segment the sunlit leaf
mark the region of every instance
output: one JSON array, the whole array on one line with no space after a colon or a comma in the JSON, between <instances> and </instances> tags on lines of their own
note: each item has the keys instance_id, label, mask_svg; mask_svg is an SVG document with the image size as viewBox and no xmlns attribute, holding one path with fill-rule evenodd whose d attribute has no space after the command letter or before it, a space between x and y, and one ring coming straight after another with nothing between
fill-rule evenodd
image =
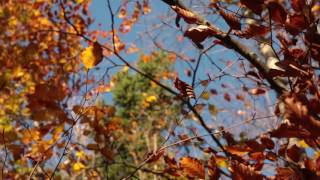
<instances>
[{"instance_id":1,"label":"sunlit leaf","mask_svg":"<svg viewBox=\"0 0 320 180\"><path fill-rule=\"evenodd\" d=\"M98 42L95 42L94 44L88 47L81 53L80 57L84 65L87 69L90 69L94 67L102 61L103 57L102 53L103 51L102 47L101 46Z\"/></svg>"},{"instance_id":2,"label":"sunlit leaf","mask_svg":"<svg viewBox=\"0 0 320 180\"><path fill-rule=\"evenodd\" d=\"M198 159L190 157L183 157L179 162L180 166L187 177L194 178L198 177L199 178L204 179L205 175L205 170L203 165Z\"/></svg>"}]
</instances>

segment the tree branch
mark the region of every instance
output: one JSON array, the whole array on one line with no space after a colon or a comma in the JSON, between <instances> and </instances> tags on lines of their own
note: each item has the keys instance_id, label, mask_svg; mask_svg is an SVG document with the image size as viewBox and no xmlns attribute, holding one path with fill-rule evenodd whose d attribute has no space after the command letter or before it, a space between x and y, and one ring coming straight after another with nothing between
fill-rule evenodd
<instances>
[{"instance_id":1,"label":"tree branch","mask_svg":"<svg viewBox=\"0 0 320 180\"><path fill-rule=\"evenodd\" d=\"M285 85L283 84L279 81L275 80L270 76L269 77L268 71L265 65L266 64L261 63L258 58L256 54L254 53L244 44L231 38L228 34L221 32L223 33L218 33L214 35L214 37L220 40L230 48L234 50L249 61L254 67L256 67L266 80L267 80L273 90L274 89L277 93L279 95L280 95L287 91ZM197 19L197 23L203 25L205 25L213 29L218 29L215 26L193 11L185 6L182 2L181 0L162 0L162 1L170 6L177 6L193 13Z\"/></svg>"}]
</instances>

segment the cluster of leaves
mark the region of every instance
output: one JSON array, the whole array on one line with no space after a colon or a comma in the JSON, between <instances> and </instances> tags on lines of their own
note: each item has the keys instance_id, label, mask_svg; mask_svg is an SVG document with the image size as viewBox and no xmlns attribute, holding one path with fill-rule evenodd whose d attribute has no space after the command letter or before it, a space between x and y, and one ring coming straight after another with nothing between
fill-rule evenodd
<instances>
[{"instance_id":1,"label":"cluster of leaves","mask_svg":"<svg viewBox=\"0 0 320 180\"><path fill-rule=\"evenodd\" d=\"M1 175L1 179L30 179L35 176L42 178L68 178L72 177L93 179L110 178L114 179L135 177L137 173L140 179L160 178L175 179L217 179L221 178L244 179L316 179L320 176L320 133L320 93L319 89L320 43L320 3L313 0L239 0L208 0L201 3L202 11L197 11L187 7L182 0L162 0L176 17L175 26L168 25L173 19L160 20L167 29L179 28L179 43L183 42L184 37L191 40L195 48L200 50L198 59L187 58L170 45L168 49L156 42L157 37L165 34L162 30L149 40L154 34L149 31L142 37L153 42L161 51L154 51L149 55L141 53L135 65L126 60L127 55L139 51L135 44L122 41L132 31L143 15L152 14L150 0L121 1L117 12L108 0L106 9L110 15L110 30L87 30L93 21L89 14L89 0L67 0L38 1L11 0L0 2L0 49L0 103L0 115ZM231 134L232 128L261 119L271 120L260 115L265 115L282 121L252 136ZM235 53L240 57L233 61L227 60L223 69L210 59L209 52L216 45ZM225 123L219 126L211 119L224 118L224 112L231 112L232 118L243 121L230 127ZM214 77L210 73L200 76L200 68L207 70L201 59L204 55L219 71ZM225 76L231 77L241 84L241 88L232 80L221 84L221 90L212 87ZM264 107L255 107L261 105L261 97L271 95L274 100ZM226 73L234 64L238 64L237 75ZM211 22L212 17L221 17L222 21ZM104 96L107 91L112 95L112 102L107 101L110 95ZM255 50L248 48L248 43L259 48ZM188 65L188 69L181 69L181 62ZM236 114L231 111L233 105L237 106ZM150 28L160 30L161 25ZM100 73L99 68L105 69L105 73ZM115 74L108 71L116 68ZM177 76L184 71L186 76ZM224 102L218 105L219 97Z\"/></svg>"}]
</instances>

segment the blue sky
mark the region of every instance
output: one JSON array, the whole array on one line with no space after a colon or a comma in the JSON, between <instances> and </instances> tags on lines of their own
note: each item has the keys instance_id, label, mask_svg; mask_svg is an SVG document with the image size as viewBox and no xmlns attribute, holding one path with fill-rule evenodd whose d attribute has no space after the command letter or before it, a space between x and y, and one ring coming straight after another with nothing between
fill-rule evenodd
<instances>
[{"instance_id":1,"label":"blue sky","mask_svg":"<svg viewBox=\"0 0 320 180\"><path fill-rule=\"evenodd\" d=\"M144 53L148 53L152 50L156 50L152 44L152 40L146 34L149 28L161 24L161 28L152 32L152 37L158 37L158 41L167 49L174 50L179 53L182 53L193 59L197 59L199 55L200 51L191 45L191 41L185 38L182 42L176 40L176 36L183 36L183 31L189 26L181 20L182 31L177 28L174 23L175 15L173 11L165 4L159 0L157 1L150 0L152 12L145 16L141 16L139 22L132 27L132 31L126 34L119 34L121 40L127 43L135 43ZM216 118L212 118L208 112L204 112L204 116L210 126L215 127L222 125L227 127L239 122L246 120L254 110L254 107L259 108L271 103L266 101L266 97L247 97L253 102L252 109L246 108L244 102L235 100L235 95L241 91L242 83L234 77L226 76L213 82L205 89L201 85L196 88L196 95L199 96L204 90L208 91L213 88L218 91L219 95L210 97L209 101L200 100L199 103L212 104L216 105L221 111ZM246 63L246 61L239 61L239 56L231 50L225 48L221 46L216 46L209 51L208 55L220 68L225 69L227 73L234 75L243 75L239 69L240 62ZM107 0L93 0L90 9L95 22L90 29L99 29L111 31L111 20L107 5ZM208 73L212 78L220 74L220 70L211 64L207 57L203 55L198 72L196 81L202 80L208 78ZM189 68L185 61L178 59L175 68L180 78L190 84L192 79L185 75L185 70ZM256 127L259 131L259 124L264 122L260 120L255 126L246 125L233 129L238 133L243 130L250 133L254 132L250 128ZM222 19L216 19L214 15L207 17L214 22L217 26L225 30L229 29ZM124 53L122 55L130 62L134 63L139 54L134 54L128 55ZM112 8L114 11L118 10L122 1L118 0L111 0ZM232 102L225 102L224 95L225 91L229 93L232 99ZM240 110L247 111L247 116L239 116L236 112ZM205 47L209 47L214 39L212 38L205 41ZM257 45L243 40L250 48L254 49ZM118 18L115 18L115 27L118 28L121 22ZM249 84L249 88L254 87L254 83L243 80L247 84ZM271 92L270 98L272 103L274 102L275 94ZM104 99L111 102L111 95L107 94ZM234 64L229 68L226 67L228 62ZM201 9L193 7L197 12L201 13ZM191 63L194 68L196 63ZM102 42L106 40L102 39L98 40ZM112 57L117 63L116 57Z\"/></svg>"}]
</instances>

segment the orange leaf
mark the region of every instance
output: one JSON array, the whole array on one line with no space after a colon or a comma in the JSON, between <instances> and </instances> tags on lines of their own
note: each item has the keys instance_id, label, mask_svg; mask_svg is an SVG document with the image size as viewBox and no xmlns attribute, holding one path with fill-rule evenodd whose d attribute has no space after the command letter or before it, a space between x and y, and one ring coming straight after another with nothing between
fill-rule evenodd
<instances>
[{"instance_id":1,"label":"orange leaf","mask_svg":"<svg viewBox=\"0 0 320 180\"><path fill-rule=\"evenodd\" d=\"M127 13L127 12L125 7L122 7L119 12L118 18L119 17L121 19L126 17Z\"/></svg>"},{"instance_id":2,"label":"orange leaf","mask_svg":"<svg viewBox=\"0 0 320 180\"><path fill-rule=\"evenodd\" d=\"M148 0L144 0L143 3L143 13L146 14L150 13L151 11L151 9L149 5L149 1Z\"/></svg>"},{"instance_id":3,"label":"orange leaf","mask_svg":"<svg viewBox=\"0 0 320 180\"><path fill-rule=\"evenodd\" d=\"M181 168L186 175L187 177L194 178L198 177L199 178L204 179L205 177L205 170L203 164L198 159L190 157L182 157L179 163Z\"/></svg>"}]
</instances>

